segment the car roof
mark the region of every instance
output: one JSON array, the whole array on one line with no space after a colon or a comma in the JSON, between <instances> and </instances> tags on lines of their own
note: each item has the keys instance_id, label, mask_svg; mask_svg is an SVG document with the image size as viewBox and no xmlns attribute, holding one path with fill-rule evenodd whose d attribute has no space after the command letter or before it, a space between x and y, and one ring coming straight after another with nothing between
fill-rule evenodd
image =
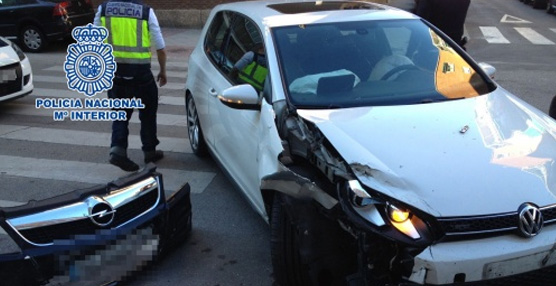
<instances>
[{"instance_id":1,"label":"car roof","mask_svg":"<svg viewBox=\"0 0 556 286\"><path fill-rule=\"evenodd\" d=\"M367 20L408 19L414 19L418 17L408 12L388 6L370 2L358 1L325 0L321 1L286 0L280 1L274 1L256 1L236 2L217 5L214 10L231 10L246 15L263 28L264 26L269 27L275 27L317 23L338 22L345 22Z\"/></svg>"}]
</instances>

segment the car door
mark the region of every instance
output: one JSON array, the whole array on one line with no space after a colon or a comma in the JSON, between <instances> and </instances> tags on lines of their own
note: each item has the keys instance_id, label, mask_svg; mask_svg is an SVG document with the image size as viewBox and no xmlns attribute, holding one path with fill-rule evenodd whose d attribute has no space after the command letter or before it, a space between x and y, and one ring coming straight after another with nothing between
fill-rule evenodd
<instances>
[{"instance_id":1,"label":"car door","mask_svg":"<svg viewBox=\"0 0 556 286\"><path fill-rule=\"evenodd\" d=\"M259 110L236 109L229 107L218 101L213 101L210 110L214 114L213 119L214 144L217 158L239 186L244 191L246 196L259 212L264 213L260 188L260 177L259 167L265 157L260 155L273 144L265 141L268 136L268 130L275 130L271 105L264 101ZM244 15L234 13L230 18L230 26L224 50L224 55L229 65L221 66L224 72L230 72L233 66L229 64L238 62L247 52L251 52L263 43L262 35L255 23ZM234 76L228 77L232 84L243 84L242 80ZM221 93L222 89L217 91Z\"/></svg>"},{"instance_id":2,"label":"car door","mask_svg":"<svg viewBox=\"0 0 556 286\"><path fill-rule=\"evenodd\" d=\"M230 21L228 12L221 11L209 18L210 24L205 34L203 41L200 46L196 48L190 58L188 80L191 84L191 89L205 140L211 150L214 150L214 120L218 120L218 115L215 109L209 109L216 104L218 93L227 88L233 86L226 76L227 70L226 66L230 65L224 55L225 38L228 33L228 30Z\"/></svg>"},{"instance_id":3,"label":"car door","mask_svg":"<svg viewBox=\"0 0 556 286\"><path fill-rule=\"evenodd\" d=\"M12 39L17 36L17 20L18 8L16 0L0 0L0 36L3 36Z\"/></svg>"}]
</instances>

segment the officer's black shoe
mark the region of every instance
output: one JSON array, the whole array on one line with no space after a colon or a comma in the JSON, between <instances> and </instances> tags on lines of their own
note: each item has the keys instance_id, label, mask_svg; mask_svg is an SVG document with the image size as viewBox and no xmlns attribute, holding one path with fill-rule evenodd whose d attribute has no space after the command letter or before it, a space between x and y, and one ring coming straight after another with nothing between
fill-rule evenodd
<instances>
[{"instance_id":1,"label":"officer's black shoe","mask_svg":"<svg viewBox=\"0 0 556 286\"><path fill-rule=\"evenodd\" d=\"M115 154L111 154L109 162L113 165L114 165L120 168L125 171L130 172L136 171L139 170L139 166L134 162L127 157L121 156Z\"/></svg>"},{"instance_id":2,"label":"officer's black shoe","mask_svg":"<svg viewBox=\"0 0 556 286\"><path fill-rule=\"evenodd\" d=\"M155 150L157 151L152 151L144 152L145 157L144 160L145 163L156 162L163 158L164 156L163 152L159 150Z\"/></svg>"}]
</instances>

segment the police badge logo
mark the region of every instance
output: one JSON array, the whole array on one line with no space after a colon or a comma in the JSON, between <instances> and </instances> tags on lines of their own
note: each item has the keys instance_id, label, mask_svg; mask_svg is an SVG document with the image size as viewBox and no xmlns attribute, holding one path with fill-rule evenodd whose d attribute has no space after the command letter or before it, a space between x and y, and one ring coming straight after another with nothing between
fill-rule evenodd
<instances>
[{"instance_id":1,"label":"police badge logo","mask_svg":"<svg viewBox=\"0 0 556 286\"><path fill-rule=\"evenodd\" d=\"M108 36L108 31L106 28L87 24L89 25L74 28L72 32L72 37L78 42L69 45L67 50L68 52L64 66L69 89L77 91L91 97L104 91L112 88L113 80L116 69L116 63L114 59L112 46L103 42Z\"/></svg>"}]
</instances>

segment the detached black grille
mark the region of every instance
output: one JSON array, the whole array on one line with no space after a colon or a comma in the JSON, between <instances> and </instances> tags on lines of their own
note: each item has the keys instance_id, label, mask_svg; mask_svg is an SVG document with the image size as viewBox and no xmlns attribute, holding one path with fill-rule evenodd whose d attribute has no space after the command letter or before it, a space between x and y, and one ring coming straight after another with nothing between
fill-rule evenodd
<instances>
[{"instance_id":1,"label":"detached black grille","mask_svg":"<svg viewBox=\"0 0 556 286\"><path fill-rule=\"evenodd\" d=\"M73 236L80 235L94 234L98 230L103 229L102 227L95 225L88 217L80 220L24 230L19 231L21 235L29 241L36 244L47 244L51 243L55 240L69 239ZM116 209L115 216L111 224L104 228L116 228L136 218L146 211L153 207L157 201L158 197L158 189L154 189L138 198Z\"/></svg>"},{"instance_id":2,"label":"detached black grille","mask_svg":"<svg viewBox=\"0 0 556 286\"><path fill-rule=\"evenodd\" d=\"M6 66L0 67L0 97L20 91L22 88L22 69L20 63L8 65Z\"/></svg>"},{"instance_id":3,"label":"detached black grille","mask_svg":"<svg viewBox=\"0 0 556 286\"><path fill-rule=\"evenodd\" d=\"M515 230L518 226L519 220L517 211L514 212L496 215L465 217L457 217L439 218L438 221L443 232L446 236L454 238L459 237L469 239L469 236L476 235L492 235ZM541 208L541 212L543 216L546 225L556 222L556 205Z\"/></svg>"}]
</instances>

